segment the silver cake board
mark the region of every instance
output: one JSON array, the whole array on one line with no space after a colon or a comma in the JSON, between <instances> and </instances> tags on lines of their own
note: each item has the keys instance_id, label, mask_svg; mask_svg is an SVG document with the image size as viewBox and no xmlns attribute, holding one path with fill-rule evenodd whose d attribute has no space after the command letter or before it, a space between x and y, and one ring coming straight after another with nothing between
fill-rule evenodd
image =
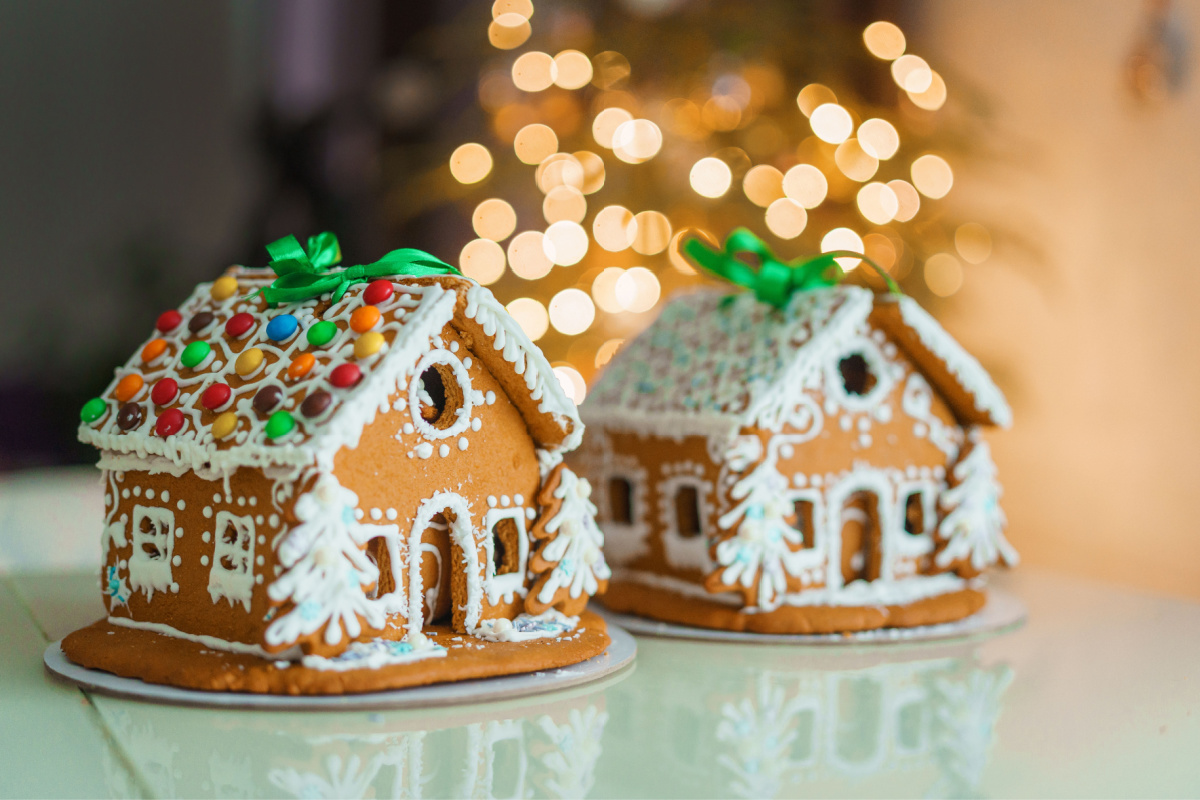
<instances>
[{"instance_id":1,"label":"silver cake board","mask_svg":"<svg viewBox=\"0 0 1200 800\"><path fill-rule=\"evenodd\" d=\"M985 606L978 612L961 620L933 625L903 628L885 628L849 633L811 634L774 634L695 627L610 611L602 607L596 609L610 625L622 627L635 634L726 643L788 644L832 647L869 644L905 644L951 640L1004 632L1021 626L1027 618L1027 610L1023 602L1014 595L1001 589L989 588Z\"/></svg>"},{"instance_id":2,"label":"silver cake board","mask_svg":"<svg viewBox=\"0 0 1200 800\"><path fill-rule=\"evenodd\" d=\"M204 691L150 683L80 666L68 660L62 651L60 640L49 645L44 653L44 664L48 671L86 691L148 702L227 709L274 710L318 710L337 711L428 708L502 701L571 688L600 680L621 670L633 662L637 649L635 639L618 625L609 624L607 633L612 641L604 652L578 664L534 672L367 693L335 695L289 695Z\"/></svg>"}]
</instances>

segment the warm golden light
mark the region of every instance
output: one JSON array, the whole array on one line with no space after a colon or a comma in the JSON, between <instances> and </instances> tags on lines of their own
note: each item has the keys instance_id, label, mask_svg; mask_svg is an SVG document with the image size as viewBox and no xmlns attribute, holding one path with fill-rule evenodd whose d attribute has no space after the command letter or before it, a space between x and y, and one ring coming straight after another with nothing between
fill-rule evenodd
<instances>
[{"instance_id":1,"label":"warm golden light","mask_svg":"<svg viewBox=\"0 0 1200 800\"><path fill-rule=\"evenodd\" d=\"M587 330L595 319L595 306L587 293L577 288L569 288L556 293L549 305L549 317L551 325L560 332L566 335L577 335Z\"/></svg>"},{"instance_id":2,"label":"warm golden light","mask_svg":"<svg viewBox=\"0 0 1200 800\"><path fill-rule=\"evenodd\" d=\"M491 45L501 50L513 50L526 42L532 31L530 24L526 18L516 13L506 13L496 17L488 26L488 38Z\"/></svg>"},{"instance_id":3,"label":"warm golden light","mask_svg":"<svg viewBox=\"0 0 1200 800\"><path fill-rule=\"evenodd\" d=\"M577 50L565 50L554 56L554 62L557 69L557 75L554 83L564 89L572 90L581 88L591 82L593 75L593 70L591 62L586 55Z\"/></svg>"},{"instance_id":4,"label":"warm golden light","mask_svg":"<svg viewBox=\"0 0 1200 800\"><path fill-rule=\"evenodd\" d=\"M851 179L860 182L865 182L875 175L879 165L879 161L864 150L856 139L848 139L839 146L835 152L835 162L842 173Z\"/></svg>"},{"instance_id":5,"label":"warm golden light","mask_svg":"<svg viewBox=\"0 0 1200 800\"><path fill-rule=\"evenodd\" d=\"M537 341L546 333L549 323L548 315L544 306L534 298L522 297L512 301L506 306L506 310L517 322L528 337L533 341Z\"/></svg>"},{"instance_id":6,"label":"warm golden light","mask_svg":"<svg viewBox=\"0 0 1200 800\"><path fill-rule=\"evenodd\" d=\"M710 129L724 132L736 129L742 120L742 108L733 98L726 96L715 96L706 100L700 110L701 123Z\"/></svg>"},{"instance_id":7,"label":"warm golden light","mask_svg":"<svg viewBox=\"0 0 1200 800\"><path fill-rule=\"evenodd\" d=\"M616 339L611 339L603 343L597 351L595 358L595 366L598 368L605 366L612 358L623 344L626 339L618 338Z\"/></svg>"},{"instance_id":8,"label":"warm golden light","mask_svg":"<svg viewBox=\"0 0 1200 800\"><path fill-rule=\"evenodd\" d=\"M547 53L534 51L525 53L518 57L512 66L512 77L514 85L519 89L526 92L541 92L554 84L558 76L558 69L554 59Z\"/></svg>"},{"instance_id":9,"label":"warm golden light","mask_svg":"<svg viewBox=\"0 0 1200 800\"><path fill-rule=\"evenodd\" d=\"M569 186L579 189L583 188L586 178L584 167L574 155L556 152L546 157L539 165L535 173L535 181L542 192L548 193L557 186Z\"/></svg>"},{"instance_id":10,"label":"warm golden light","mask_svg":"<svg viewBox=\"0 0 1200 800\"><path fill-rule=\"evenodd\" d=\"M480 238L468 243L460 253L459 262L459 267L463 274L475 280L484 285L492 284L503 275L505 268L505 254L500 245L490 239Z\"/></svg>"},{"instance_id":11,"label":"warm golden light","mask_svg":"<svg viewBox=\"0 0 1200 800\"><path fill-rule=\"evenodd\" d=\"M863 186L857 194L856 201L859 210L863 217L877 225L882 225L892 221L899 209L899 201L894 191L886 184L878 182L872 182Z\"/></svg>"},{"instance_id":12,"label":"warm golden light","mask_svg":"<svg viewBox=\"0 0 1200 800\"><path fill-rule=\"evenodd\" d=\"M519 160L527 164L534 165L539 164L546 158L555 153L558 147L557 137L552 129L544 124L534 123L523 127L517 133L514 140L514 151Z\"/></svg>"},{"instance_id":13,"label":"warm golden light","mask_svg":"<svg viewBox=\"0 0 1200 800\"><path fill-rule=\"evenodd\" d=\"M631 247L637 235L638 226L634 215L627 209L618 205L612 205L601 209L596 215L593 221L593 234L596 241L603 249L613 252L619 252Z\"/></svg>"},{"instance_id":14,"label":"warm golden light","mask_svg":"<svg viewBox=\"0 0 1200 800\"><path fill-rule=\"evenodd\" d=\"M785 195L783 187L783 174L773 166L767 165L757 165L746 172L743 181L743 190L747 198L754 204L765 208Z\"/></svg>"},{"instance_id":15,"label":"warm golden light","mask_svg":"<svg viewBox=\"0 0 1200 800\"><path fill-rule=\"evenodd\" d=\"M967 262L971 264L980 264L986 261L991 255L993 247L992 239L988 230L978 223L970 222L961 225L956 229L954 239L956 248L960 256Z\"/></svg>"},{"instance_id":16,"label":"warm golden light","mask_svg":"<svg viewBox=\"0 0 1200 800\"><path fill-rule=\"evenodd\" d=\"M657 304L661 293L661 287L657 277L652 271L640 266L628 269L616 280L615 292L618 300L626 310L637 313L649 311Z\"/></svg>"},{"instance_id":17,"label":"warm golden light","mask_svg":"<svg viewBox=\"0 0 1200 800\"><path fill-rule=\"evenodd\" d=\"M924 274L925 281L931 292L942 297L947 297L952 295L960 289L963 281L963 272L961 264L953 255L946 253L940 253L930 257L925 263Z\"/></svg>"},{"instance_id":18,"label":"warm golden light","mask_svg":"<svg viewBox=\"0 0 1200 800\"><path fill-rule=\"evenodd\" d=\"M681 229L674 234L667 250L668 258L672 266L679 272L686 275L697 275L697 270L679 249L685 238L698 238L708 243L713 249L719 249L719 245L715 237L707 231L693 227Z\"/></svg>"},{"instance_id":19,"label":"warm golden light","mask_svg":"<svg viewBox=\"0 0 1200 800\"><path fill-rule=\"evenodd\" d=\"M891 271L895 265L897 257L896 246L888 236L878 233L869 233L863 237L864 249L865 254L872 259L886 271Z\"/></svg>"},{"instance_id":20,"label":"warm golden light","mask_svg":"<svg viewBox=\"0 0 1200 800\"><path fill-rule=\"evenodd\" d=\"M894 126L882 119L874 118L866 121L860 125L856 137L861 147L866 153L879 160L887 160L894 156L899 147L899 136Z\"/></svg>"},{"instance_id":21,"label":"warm golden light","mask_svg":"<svg viewBox=\"0 0 1200 800\"><path fill-rule=\"evenodd\" d=\"M662 147L663 140L661 131L655 123L645 119L634 119L622 122L613 133L611 148L619 160L634 164L642 163L654 157Z\"/></svg>"},{"instance_id":22,"label":"warm golden light","mask_svg":"<svg viewBox=\"0 0 1200 800\"><path fill-rule=\"evenodd\" d=\"M599 112L593 121L592 130L593 137L600 146L612 150L614 134L621 125L633 119L632 114L624 109L617 107L610 107Z\"/></svg>"},{"instance_id":23,"label":"warm golden light","mask_svg":"<svg viewBox=\"0 0 1200 800\"><path fill-rule=\"evenodd\" d=\"M449 165L452 176L461 183L466 184L476 183L484 179L491 171L493 164L491 153L482 144L474 143L466 143L455 149L450 158Z\"/></svg>"},{"instance_id":24,"label":"warm golden light","mask_svg":"<svg viewBox=\"0 0 1200 800\"><path fill-rule=\"evenodd\" d=\"M797 201L808 210L820 205L826 197L828 190L828 182L823 173L814 166L807 164L800 164L791 168L784 176L782 182L782 188L786 196Z\"/></svg>"},{"instance_id":25,"label":"warm golden light","mask_svg":"<svg viewBox=\"0 0 1200 800\"><path fill-rule=\"evenodd\" d=\"M701 159L694 164L690 172L690 183L694 191L704 197L713 198L720 197L726 193L730 187L732 180L732 173L728 165L720 159L712 157L707 157Z\"/></svg>"},{"instance_id":26,"label":"warm golden light","mask_svg":"<svg viewBox=\"0 0 1200 800\"><path fill-rule=\"evenodd\" d=\"M632 246L635 252L644 255L655 255L666 249L672 237L672 227L668 218L661 212L651 210L641 212L635 216L636 231Z\"/></svg>"},{"instance_id":27,"label":"warm golden light","mask_svg":"<svg viewBox=\"0 0 1200 800\"><path fill-rule=\"evenodd\" d=\"M806 210L798 201L785 197L776 200L770 204L765 213L765 222L768 229L777 236L783 239L791 239L800 235L806 227L808 219Z\"/></svg>"},{"instance_id":28,"label":"warm golden light","mask_svg":"<svg viewBox=\"0 0 1200 800\"><path fill-rule=\"evenodd\" d=\"M897 179L888 182L888 186L896 195L898 202L898 209L894 217L895 221L904 222L910 221L920 210L920 196L914 187L909 183L901 179Z\"/></svg>"},{"instance_id":29,"label":"warm golden light","mask_svg":"<svg viewBox=\"0 0 1200 800\"><path fill-rule=\"evenodd\" d=\"M593 83L601 89L606 90L618 88L629 76L631 72L630 63L624 55L614 51L603 51L592 58L594 69Z\"/></svg>"},{"instance_id":30,"label":"warm golden light","mask_svg":"<svg viewBox=\"0 0 1200 800\"><path fill-rule=\"evenodd\" d=\"M543 216L548 223L567 221L578 223L583 220L587 212L587 202L582 192L571 186L558 186L551 190L543 200Z\"/></svg>"},{"instance_id":31,"label":"warm golden light","mask_svg":"<svg viewBox=\"0 0 1200 800\"><path fill-rule=\"evenodd\" d=\"M938 155L926 154L916 159L911 166L912 183L920 193L932 199L938 199L945 196L953 186L953 173L948 163Z\"/></svg>"},{"instance_id":32,"label":"warm golden light","mask_svg":"<svg viewBox=\"0 0 1200 800\"><path fill-rule=\"evenodd\" d=\"M947 88L942 76L933 70L930 86L924 92L906 92L909 99L917 106L925 110L935 111L942 107L947 98Z\"/></svg>"},{"instance_id":33,"label":"warm golden light","mask_svg":"<svg viewBox=\"0 0 1200 800\"><path fill-rule=\"evenodd\" d=\"M932 70L924 59L911 54L902 56L894 61L891 68L892 75L895 82L899 87L910 93L919 93L928 90L932 83Z\"/></svg>"},{"instance_id":34,"label":"warm golden light","mask_svg":"<svg viewBox=\"0 0 1200 800\"><path fill-rule=\"evenodd\" d=\"M806 86L799 92L796 99L798 107L806 117L810 117L816 108L825 104L836 104L837 100L835 93L824 85L814 83Z\"/></svg>"},{"instance_id":35,"label":"warm golden light","mask_svg":"<svg viewBox=\"0 0 1200 800\"><path fill-rule=\"evenodd\" d=\"M577 187L586 195L594 193L603 187L605 182L605 167L603 159L598 154L583 149L572 154L583 170L583 182L581 187Z\"/></svg>"},{"instance_id":36,"label":"warm golden light","mask_svg":"<svg viewBox=\"0 0 1200 800\"><path fill-rule=\"evenodd\" d=\"M514 274L526 280L537 280L550 273L554 262L546 255L544 245L544 234L539 231L526 231L516 235L508 245L508 262Z\"/></svg>"},{"instance_id":37,"label":"warm golden light","mask_svg":"<svg viewBox=\"0 0 1200 800\"><path fill-rule=\"evenodd\" d=\"M472 216L472 226L477 236L499 242L511 235L515 229L517 222L516 214L510 203L498 198L493 198L482 201L476 208Z\"/></svg>"},{"instance_id":38,"label":"warm golden light","mask_svg":"<svg viewBox=\"0 0 1200 800\"><path fill-rule=\"evenodd\" d=\"M552 368L555 376L567 397L576 404L582 403L586 395L586 384L581 374L572 366L565 364L557 364Z\"/></svg>"},{"instance_id":39,"label":"warm golden light","mask_svg":"<svg viewBox=\"0 0 1200 800\"><path fill-rule=\"evenodd\" d=\"M553 223L547 228L542 243L544 254L555 264L561 266L571 266L578 263L586 255L589 239L585 230L579 223L564 220Z\"/></svg>"},{"instance_id":40,"label":"warm golden light","mask_svg":"<svg viewBox=\"0 0 1200 800\"><path fill-rule=\"evenodd\" d=\"M616 267L609 267L602 270L593 281L591 292L596 304L604 311L610 313L616 313L625 310L624 298L617 298L617 283L626 270Z\"/></svg>"},{"instance_id":41,"label":"warm golden light","mask_svg":"<svg viewBox=\"0 0 1200 800\"><path fill-rule=\"evenodd\" d=\"M492 6L492 14L494 19L498 19L505 14L515 14L526 20L530 19L535 11L531 0L495 0Z\"/></svg>"},{"instance_id":42,"label":"warm golden light","mask_svg":"<svg viewBox=\"0 0 1200 800\"><path fill-rule=\"evenodd\" d=\"M848 228L841 227L833 229L826 233L821 242L821 252L828 252L841 250L862 253L864 249L863 241L856 232ZM843 257L835 259L842 268L848 271L853 269L861 263L860 259L848 257Z\"/></svg>"},{"instance_id":43,"label":"warm golden light","mask_svg":"<svg viewBox=\"0 0 1200 800\"><path fill-rule=\"evenodd\" d=\"M894 60L903 55L906 47L906 42L904 34L895 24L885 21L877 21L867 26L863 33L863 40L869 52L876 57L885 60Z\"/></svg>"},{"instance_id":44,"label":"warm golden light","mask_svg":"<svg viewBox=\"0 0 1200 800\"><path fill-rule=\"evenodd\" d=\"M823 141L833 144L843 143L851 134L853 130L853 121L848 111L835 103L824 103L816 108L812 113L809 119L814 134Z\"/></svg>"}]
</instances>

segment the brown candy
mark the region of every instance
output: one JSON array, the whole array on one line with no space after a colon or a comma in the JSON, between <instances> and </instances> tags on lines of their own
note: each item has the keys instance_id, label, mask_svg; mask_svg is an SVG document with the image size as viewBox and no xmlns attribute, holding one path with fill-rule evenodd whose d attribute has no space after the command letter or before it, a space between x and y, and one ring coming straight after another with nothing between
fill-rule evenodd
<instances>
[{"instance_id":1,"label":"brown candy","mask_svg":"<svg viewBox=\"0 0 1200 800\"><path fill-rule=\"evenodd\" d=\"M199 333L213 323L214 315L210 312L204 311L196 314L189 320L188 327L189 331L194 334Z\"/></svg>"},{"instance_id":2,"label":"brown candy","mask_svg":"<svg viewBox=\"0 0 1200 800\"><path fill-rule=\"evenodd\" d=\"M139 427L143 421L145 416L145 412L141 405L135 402L126 402L120 408L117 417L117 424L120 429L126 431Z\"/></svg>"},{"instance_id":3,"label":"brown candy","mask_svg":"<svg viewBox=\"0 0 1200 800\"><path fill-rule=\"evenodd\" d=\"M261 414L266 414L272 411L281 402L283 395L283 390L276 386L268 385L260 389L255 395L252 402L254 409Z\"/></svg>"},{"instance_id":4,"label":"brown candy","mask_svg":"<svg viewBox=\"0 0 1200 800\"><path fill-rule=\"evenodd\" d=\"M321 415L330 405L332 401L332 397L329 392L322 390L316 390L307 396L300 406L301 413L306 417L312 418Z\"/></svg>"}]
</instances>

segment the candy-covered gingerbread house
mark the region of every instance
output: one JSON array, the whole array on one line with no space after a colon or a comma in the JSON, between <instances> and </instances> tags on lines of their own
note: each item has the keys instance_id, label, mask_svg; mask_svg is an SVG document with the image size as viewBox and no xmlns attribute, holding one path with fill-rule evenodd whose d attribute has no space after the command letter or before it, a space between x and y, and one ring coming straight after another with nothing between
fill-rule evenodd
<instances>
[{"instance_id":1,"label":"candy-covered gingerbread house","mask_svg":"<svg viewBox=\"0 0 1200 800\"><path fill-rule=\"evenodd\" d=\"M611 608L694 625L782 633L836 632L947 621L974 613L985 601L979 573L994 562L1015 563L1016 554L1003 537L995 472L980 427L1010 424L1010 407L982 367L914 300L849 284L796 292L777 309L748 293L732 296L709 289L669 301L658 320L615 355L580 410L590 432L574 463L594 486L613 579L604 602Z\"/></svg>"},{"instance_id":2,"label":"candy-covered gingerbread house","mask_svg":"<svg viewBox=\"0 0 1200 800\"><path fill-rule=\"evenodd\" d=\"M164 312L147 343L120 369L106 391L83 408L79 437L100 450L105 496L102 582L109 626L158 632L223 650L328 666L337 655L379 661L431 651L421 631L435 621L488 640L518 640L564 632L608 577L586 487L560 460L581 441L583 426L545 358L488 290L446 268L365 280L361 266L322 274L339 286L306 299L269 305L261 289L288 284L268 270L234 267L214 283L202 284L179 309Z\"/></svg>"}]
</instances>

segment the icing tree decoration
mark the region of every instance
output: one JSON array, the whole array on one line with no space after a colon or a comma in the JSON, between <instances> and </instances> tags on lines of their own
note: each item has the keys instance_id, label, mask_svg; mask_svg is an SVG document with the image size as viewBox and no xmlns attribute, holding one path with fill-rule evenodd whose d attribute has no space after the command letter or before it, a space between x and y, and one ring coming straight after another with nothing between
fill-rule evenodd
<instances>
[{"instance_id":1,"label":"icing tree decoration","mask_svg":"<svg viewBox=\"0 0 1200 800\"><path fill-rule=\"evenodd\" d=\"M300 772L294 768L274 768L268 774L268 779L272 785L298 798L352 798L365 797L382 765L382 756L376 755L365 763L358 755L350 754L344 764L340 755L331 754L323 761L328 778L312 772Z\"/></svg>"},{"instance_id":2,"label":"icing tree decoration","mask_svg":"<svg viewBox=\"0 0 1200 800\"><path fill-rule=\"evenodd\" d=\"M106 570L105 593L110 597L110 614L117 606L126 605L130 595L130 590L125 581L120 575L117 566L108 566Z\"/></svg>"},{"instance_id":3,"label":"icing tree decoration","mask_svg":"<svg viewBox=\"0 0 1200 800\"><path fill-rule=\"evenodd\" d=\"M934 708L933 733L935 756L943 775L928 797L962 797L975 795L990 754L1001 709L1003 695L1013 680L1013 670L1002 664L990 669L972 669L965 678L936 677L933 681L933 698Z\"/></svg>"},{"instance_id":4,"label":"icing tree decoration","mask_svg":"<svg viewBox=\"0 0 1200 800\"><path fill-rule=\"evenodd\" d=\"M1017 552L1002 534L1007 521L998 501L1003 491L996 479L997 471L990 455L990 448L976 430L970 433L969 450L952 469L953 485L942 494L939 502L945 515L938 528L940 548L935 557L936 566L942 569L953 569L965 577L972 577L997 562L1014 567L1019 559Z\"/></svg>"},{"instance_id":5,"label":"icing tree decoration","mask_svg":"<svg viewBox=\"0 0 1200 800\"><path fill-rule=\"evenodd\" d=\"M586 604L588 597L604 590L611 574L602 552L604 537L595 521L597 509L590 499L591 487L587 480L581 479L560 463L544 483L538 497L542 511L530 534L540 543L529 566L538 576L524 603L529 614L539 615L554 606L567 614L579 613Z\"/></svg>"},{"instance_id":6,"label":"icing tree decoration","mask_svg":"<svg viewBox=\"0 0 1200 800\"><path fill-rule=\"evenodd\" d=\"M382 535L400 536L397 526L364 525L356 522L353 511L359 500L353 492L342 487L332 475L322 473L311 490L296 501L293 511L301 523L290 530L278 547L278 561L287 571L271 584L267 592L275 605L287 605L288 610L270 624L265 637L269 648L282 649L304 639L306 651L319 641L331 647L342 642L344 636L353 639L363 634L363 621L369 629L383 630L388 613L384 602L367 597L366 591L377 583L379 575L377 567L364 552L368 539ZM323 637L316 636L324 628Z\"/></svg>"},{"instance_id":7,"label":"icing tree decoration","mask_svg":"<svg viewBox=\"0 0 1200 800\"><path fill-rule=\"evenodd\" d=\"M549 739L550 745L539 757L540 762L551 774L543 779L547 795L557 797L587 797L594 785L594 771L602 752L601 741L609 715L590 704L585 710L571 709L566 724L558 725L547 714L536 721L538 729Z\"/></svg>"},{"instance_id":8,"label":"icing tree decoration","mask_svg":"<svg viewBox=\"0 0 1200 800\"><path fill-rule=\"evenodd\" d=\"M730 787L736 796L750 798L776 797L797 767L789 755L798 734L799 714L803 709L795 698L787 699L783 687L774 684L769 675L758 675L754 697L745 697L737 704L730 702L723 704L721 711L722 718L716 728L716 739L725 745L727 752L718 756L718 762L734 774Z\"/></svg>"}]
</instances>

